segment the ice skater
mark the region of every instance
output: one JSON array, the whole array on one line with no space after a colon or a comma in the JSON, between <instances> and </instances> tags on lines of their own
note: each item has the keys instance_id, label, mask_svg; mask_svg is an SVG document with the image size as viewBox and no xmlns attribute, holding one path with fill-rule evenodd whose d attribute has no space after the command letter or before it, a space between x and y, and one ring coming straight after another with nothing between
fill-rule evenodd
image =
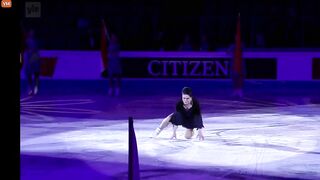
<instances>
[{"instance_id":1,"label":"ice skater","mask_svg":"<svg viewBox=\"0 0 320 180\"><path fill-rule=\"evenodd\" d=\"M27 32L25 41L25 45L26 47L23 54L23 59L25 66L25 73L27 78L28 84L28 95L34 95L38 93L39 82L40 70L40 56L37 41L35 37L34 30L30 28Z\"/></svg>"},{"instance_id":2,"label":"ice skater","mask_svg":"<svg viewBox=\"0 0 320 180\"><path fill-rule=\"evenodd\" d=\"M194 134L194 129L197 129L198 133L197 138L198 136L199 140L204 140L204 138L202 130L204 128L202 118L200 107L198 100L192 96L192 89L189 87L184 87L182 90L182 96L181 100L178 101L176 105L176 111L167 116L161 123L159 127L155 130L155 132L154 136L158 136L163 129L167 127L170 123L173 125L173 133L171 137L171 139L176 139L176 131L179 125L182 125L185 129L186 127L185 138L187 139L191 139Z\"/></svg>"},{"instance_id":3,"label":"ice skater","mask_svg":"<svg viewBox=\"0 0 320 180\"><path fill-rule=\"evenodd\" d=\"M108 55L109 63L108 67L109 79L109 89L108 93L111 97L114 93L115 96L119 96L120 95L121 81L122 70L120 56L119 57L120 50L120 46L118 38L115 34L112 34L110 39L110 43L108 49Z\"/></svg>"}]
</instances>

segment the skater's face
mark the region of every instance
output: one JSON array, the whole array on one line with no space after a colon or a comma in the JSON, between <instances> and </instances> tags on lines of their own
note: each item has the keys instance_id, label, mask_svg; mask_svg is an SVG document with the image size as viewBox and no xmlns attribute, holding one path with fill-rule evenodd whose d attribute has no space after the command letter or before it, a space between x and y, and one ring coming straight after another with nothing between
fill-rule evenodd
<instances>
[{"instance_id":1,"label":"skater's face","mask_svg":"<svg viewBox=\"0 0 320 180\"><path fill-rule=\"evenodd\" d=\"M191 104L192 100L192 96L191 98L190 96L186 94L182 94L182 100L184 104L184 105L188 105Z\"/></svg>"}]
</instances>

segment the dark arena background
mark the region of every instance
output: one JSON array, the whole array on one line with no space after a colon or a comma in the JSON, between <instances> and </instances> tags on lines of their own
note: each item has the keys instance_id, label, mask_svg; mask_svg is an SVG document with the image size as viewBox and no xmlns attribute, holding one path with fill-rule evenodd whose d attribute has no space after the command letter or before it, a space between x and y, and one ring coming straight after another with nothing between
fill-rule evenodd
<instances>
[{"instance_id":1,"label":"dark arena background","mask_svg":"<svg viewBox=\"0 0 320 180\"><path fill-rule=\"evenodd\" d=\"M167 179L207 180L212 179L256 179L260 180L287 179L320 179L320 4L320 0L201 0L179 1L159 0L61 1L35 1L20 1L20 22L21 37L20 58L20 176L22 180L69 180L144 179L148 180ZM182 87L190 87L200 104L204 127L202 131L205 139L199 141L197 128L191 140L184 137L185 128L180 126L177 130L177 139L171 139L172 125L164 129L157 137L154 132L164 118L175 111L176 104L181 98ZM119 70L120 78L110 84L110 76ZM39 80L30 78L34 73Z\"/></svg>"}]
</instances>

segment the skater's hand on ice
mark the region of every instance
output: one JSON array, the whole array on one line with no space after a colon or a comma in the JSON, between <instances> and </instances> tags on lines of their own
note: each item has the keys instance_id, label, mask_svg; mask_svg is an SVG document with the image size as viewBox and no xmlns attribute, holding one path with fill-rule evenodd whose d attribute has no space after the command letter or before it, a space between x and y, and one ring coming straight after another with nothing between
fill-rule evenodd
<instances>
[{"instance_id":1,"label":"skater's hand on ice","mask_svg":"<svg viewBox=\"0 0 320 180\"><path fill-rule=\"evenodd\" d=\"M202 129L199 129L198 132L197 139L198 137L200 141L204 140L204 135L203 137Z\"/></svg>"},{"instance_id":2,"label":"skater's hand on ice","mask_svg":"<svg viewBox=\"0 0 320 180\"><path fill-rule=\"evenodd\" d=\"M178 139L176 137L176 133L173 133L173 134L170 139Z\"/></svg>"},{"instance_id":3,"label":"skater's hand on ice","mask_svg":"<svg viewBox=\"0 0 320 180\"><path fill-rule=\"evenodd\" d=\"M198 137L200 141L204 140L204 136L202 134L198 134L197 137Z\"/></svg>"}]
</instances>

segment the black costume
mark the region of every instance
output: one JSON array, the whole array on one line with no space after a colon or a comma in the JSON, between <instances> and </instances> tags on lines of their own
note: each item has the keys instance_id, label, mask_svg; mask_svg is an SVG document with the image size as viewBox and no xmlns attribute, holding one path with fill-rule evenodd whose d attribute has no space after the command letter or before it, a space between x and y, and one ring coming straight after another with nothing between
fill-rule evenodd
<instances>
[{"instance_id":1,"label":"black costume","mask_svg":"<svg viewBox=\"0 0 320 180\"><path fill-rule=\"evenodd\" d=\"M202 117L201 115L199 102L194 98L193 97L192 106L189 110L188 108L188 110L183 107L183 102L181 99L176 105L176 112L174 112L170 120L171 123L175 125L181 125L186 128L189 129L193 129L195 128L200 129L204 127L203 124Z\"/></svg>"}]
</instances>

